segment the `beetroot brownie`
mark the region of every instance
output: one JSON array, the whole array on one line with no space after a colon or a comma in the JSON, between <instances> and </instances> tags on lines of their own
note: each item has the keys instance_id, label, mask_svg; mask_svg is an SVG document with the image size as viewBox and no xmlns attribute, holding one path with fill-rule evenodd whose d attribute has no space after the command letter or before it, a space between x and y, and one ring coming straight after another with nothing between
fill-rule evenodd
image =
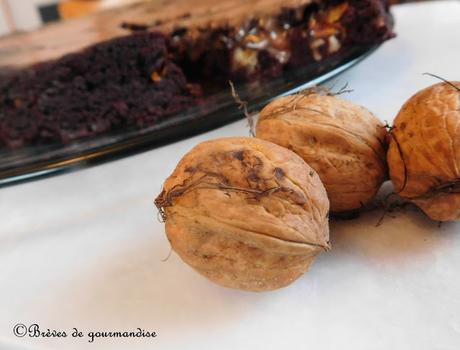
<instances>
[{"instance_id":1,"label":"beetroot brownie","mask_svg":"<svg viewBox=\"0 0 460 350\"><path fill-rule=\"evenodd\" d=\"M136 30L132 34L96 44L82 51L67 55L59 59L37 64L0 77L0 148L16 149L27 146L55 143L67 143L94 135L109 134L117 130L152 126L171 115L196 105L205 99L208 89L216 90L226 88L228 80L258 82L280 76L287 70L298 69L309 65L321 68L321 63L331 56L340 55L357 46L372 46L392 37L392 24L387 0L353 0L343 1L332 0L308 2L298 7L283 8L268 16L247 19L237 26L225 25L202 27L178 27L169 33L154 32L148 25L123 25Z\"/></svg>"}]
</instances>

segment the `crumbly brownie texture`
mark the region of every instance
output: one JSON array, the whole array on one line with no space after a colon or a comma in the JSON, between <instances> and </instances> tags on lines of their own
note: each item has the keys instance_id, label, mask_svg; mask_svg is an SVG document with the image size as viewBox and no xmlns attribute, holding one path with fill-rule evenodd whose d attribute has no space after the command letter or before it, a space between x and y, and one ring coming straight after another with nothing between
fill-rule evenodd
<instances>
[{"instance_id":1,"label":"crumbly brownie texture","mask_svg":"<svg viewBox=\"0 0 460 350\"><path fill-rule=\"evenodd\" d=\"M0 87L0 139L7 148L18 148L26 145L58 142L67 143L72 140L131 126L142 127L156 123L158 119L177 112L194 104L196 99L194 87L188 83L181 69L167 58L166 38L160 33L144 33L118 39L92 47L81 53L67 56L55 62L40 65L4 80ZM161 80L156 74L162 74Z\"/></svg>"},{"instance_id":2,"label":"crumbly brownie texture","mask_svg":"<svg viewBox=\"0 0 460 350\"><path fill-rule=\"evenodd\" d=\"M141 128L152 125L169 116L203 101L202 85L224 88L229 79L236 81L260 81L281 75L285 70L298 68L339 54L352 47L375 45L393 36L387 1L371 0L350 0L345 2L332 0L312 3L296 8L284 8L275 16L251 19L236 28L224 25L211 28L178 28L168 35L138 27L141 31L95 45L81 52L65 56L58 60L34 66L0 78L0 148L16 149L27 146L55 143L66 144L74 140L127 128Z\"/></svg>"}]
</instances>

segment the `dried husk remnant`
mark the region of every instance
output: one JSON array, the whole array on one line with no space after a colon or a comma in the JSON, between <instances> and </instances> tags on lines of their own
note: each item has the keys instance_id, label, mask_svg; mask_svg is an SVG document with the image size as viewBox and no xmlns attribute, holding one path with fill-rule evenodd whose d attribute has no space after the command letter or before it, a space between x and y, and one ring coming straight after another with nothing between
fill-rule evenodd
<instances>
[{"instance_id":1,"label":"dried husk remnant","mask_svg":"<svg viewBox=\"0 0 460 350\"><path fill-rule=\"evenodd\" d=\"M412 202L422 209L430 218L441 221L460 220L460 82L444 82L429 87L418 92L405 103L396 118L392 129L388 160L390 175L395 187L395 191L402 197Z\"/></svg>"},{"instance_id":2,"label":"dried husk remnant","mask_svg":"<svg viewBox=\"0 0 460 350\"><path fill-rule=\"evenodd\" d=\"M253 138L223 138L201 143L184 156L170 177L165 181L163 190L155 202L165 220L167 236L173 248L187 264L211 280L223 286L252 291L272 290L288 285L304 273L319 253L329 248L328 214L329 204L325 190L316 172L294 153L272 143Z\"/></svg>"},{"instance_id":3,"label":"dried husk remnant","mask_svg":"<svg viewBox=\"0 0 460 350\"><path fill-rule=\"evenodd\" d=\"M358 209L374 198L381 185L387 179L386 151L387 131L381 121L365 108L340 98L325 90L313 89L294 95L283 97L275 100L269 104L261 111L256 130L257 137L277 144L290 149L299 155L318 173L328 193L332 212L343 212Z\"/></svg>"}]
</instances>

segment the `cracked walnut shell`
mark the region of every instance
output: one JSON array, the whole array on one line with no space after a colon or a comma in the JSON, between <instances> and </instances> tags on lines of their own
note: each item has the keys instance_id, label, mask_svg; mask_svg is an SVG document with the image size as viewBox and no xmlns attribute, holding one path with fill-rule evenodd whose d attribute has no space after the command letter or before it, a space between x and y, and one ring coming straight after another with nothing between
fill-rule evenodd
<instances>
[{"instance_id":1,"label":"cracked walnut shell","mask_svg":"<svg viewBox=\"0 0 460 350\"><path fill-rule=\"evenodd\" d=\"M422 209L430 218L441 221L460 220L460 82L445 83L437 84L420 91L408 100L401 109L395 120L391 133L391 138L388 159L391 180L394 184L396 192L402 197L412 202Z\"/></svg>"},{"instance_id":2,"label":"cracked walnut shell","mask_svg":"<svg viewBox=\"0 0 460 350\"><path fill-rule=\"evenodd\" d=\"M187 264L209 279L223 286L252 291L264 291L285 287L306 272L316 256L329 248L328 216L329 204L325 190L318 176L302 159L292 152L269 142L253 138L224 138L201 143L184 156L170 177L165 181L163 190L155 201L166 223L166 234L173 248Z\"/></svg>"},{"instance_id":3,"label":"cracked walnut shell","mask_svg":"<svg viewBox=\"0 0 460 350\"><path fill-rule=\"evenodd\" d=\"M330 202L331 212L343 212L358 209L374 198L381 185L387 178L386 153L386 142L387 132L383 124L373 114L363 107L337 97L318 89L310 89L295 95L288 96L277 99L266 106L260 113L256 129L257 137L277 144L290 149L303 158L319 175L327 191Z\"/></svg>"}]
</instances>

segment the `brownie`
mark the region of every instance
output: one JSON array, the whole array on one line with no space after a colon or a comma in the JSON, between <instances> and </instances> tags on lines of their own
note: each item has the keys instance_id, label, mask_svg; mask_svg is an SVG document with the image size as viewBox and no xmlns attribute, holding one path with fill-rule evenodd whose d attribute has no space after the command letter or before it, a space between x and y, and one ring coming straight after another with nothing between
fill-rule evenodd
<instances>
[{"instance_id":1,"label":"brownie","mask_svg":"<svg viewBox=\"0 0 460 350\"><path fill-rule=\"evenodd\" d=\"M125 36L96 44L82 51L0 76L0 148L17 149L22 147L56 143L65 144L96 135L106 135L121 130L132 130L153 126L170 116L204 102L209 92L226 88L228 80L239 82L260 82L281 76L285 71L312 65L321 66L321 62L332 56L339 55L354 47L376 45L393 36L388 1L370 0L331 1L312 2L295 8L283 8L269 17L249 18L237 26L224 25L194 28L178 27L169 33L156 32L144 25L122 25L134 32Z\"/></svg>"},{"instance_id":2,"label":"brownie","mask_svg":"<svg viewBox=\"0 0 460 350\"><path fill-rule=\"evenodd\" d=\"M196 100L196 88L189 84L182 70L168 58L165 35L158 33L143 33L115 39L89 48L83 52L66 56L54 62L43 64L21 72L4 80L0 86L2 92L0 99L2 110L0 117L0 141L9 148L16 148L32 144L42 144L58 142L67 143L73 140L127 127L144 127L194 104Z\"/></svg>"},{"instance_id":3,"label":"brownie","mask_svg":"<svg viewBox=\"0 0 460 350\"><path fill-rule=\"evenodd\" d=\"M320 63L330 57L341 53L357 46L370 46L378 44L394 36L392 29L392 18L389 13L389 3L385 0L353 0L343 1L332 0L309 3L295 8L281 8L275 17L250 18L239 26L221 26L217 28L200 28L192 30L185 28L176 28L171 35L171 51L180 66L192 73L189 77L198 80L206 80L225 81L229 79L237 81L256 81L260 79L277 77L288 69L295 69L310 64Z\"/></svg>"}]
</instances>

